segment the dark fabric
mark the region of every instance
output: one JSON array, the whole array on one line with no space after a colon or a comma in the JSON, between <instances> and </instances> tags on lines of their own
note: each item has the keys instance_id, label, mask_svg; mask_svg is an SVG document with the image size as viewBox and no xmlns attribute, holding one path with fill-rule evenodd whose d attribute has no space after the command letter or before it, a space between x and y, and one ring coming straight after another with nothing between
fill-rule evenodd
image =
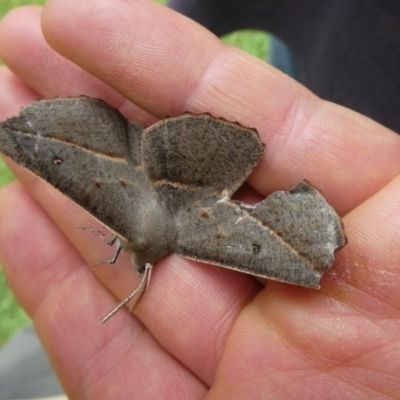
<instances>
[{"instance_id":1,"label":"dark fabric","mask_svg":"<svg viewBox=\"0 0 400 400\"><path fill-rule=\"evenodd\" d=\"M250 0L246 1L232 0L169 0L169 6L201 23L216 34L221 35L238 29L251 28L265 30L283 39L292 50L299 69L299 80L312 91L324 99L329 100L355 110L400 133L400 2L396 0L381 1L377 0Z\"/></svg>"}]
</instances>

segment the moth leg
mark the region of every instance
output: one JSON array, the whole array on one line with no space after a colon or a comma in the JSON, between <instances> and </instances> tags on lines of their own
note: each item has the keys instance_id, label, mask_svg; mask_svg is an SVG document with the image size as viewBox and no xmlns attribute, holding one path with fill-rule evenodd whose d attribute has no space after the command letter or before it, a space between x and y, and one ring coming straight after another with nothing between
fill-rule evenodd
<instances>
[{"instance_id":1,"label":"moth leg","mask_svg":"<svg viewBox=\"0 0 400 400\"><path fill-rule=\"evenodd\" d=\"M96 230L86 227L80 226L76 226L77 229L81 229L95 234L97 236L105 243L110 246L114 245L116 242L116 246L115 251L113 255L110 259L103 260L94 264L93 267L103 264L114 264L116 261L121 251L122 247L117 235L113 235L108 239L105 238L104 231L104 227L100 230Z\"/></svg>"},{"instance_id":2,"label":"moth leg","mask_svg":"<svg viewBox=\"0 0 400 400\"><path fill-rule=\"evenodd\" d=\"M93 266L97 266L103 264L114 264L116 261L121 251L122 247L122 246L119 240L116 240L116 244L115 251L113 255L110 259L103 260L93 265ZM118 239L117 236L116 239ZM115 243L115 240L114 241Z\"/></svg>"},{"instance_id":3,"label":"moth leg","mask_svg":"<svg viewBox=\"0 0 400 400\"><path fill-rule=\"evenodd\" d=\"M143 291L142 292L138 299L132 307L132 312L134 308L135 309L138 304L143 296L144 293L147 289L149 285L151 274L151 272L153 265L149 263L146 263L144 272L143 273L141 279L135 289L121 302L112 310L106 315L101 319L102 323L105 323L130 301L139 291L142 287L144 285Z\"/></svg>"},{"instance_id":4,"label":"moth leg","mask_svg":"<svg viewBox=\"0 0 400 400\"><path fill-rule=\"evenodd\" d=\"M104 231L105 227L104 227L100 230L94 230L94 229L82 226L75 226L75 228L87 231L93 233L97 236L105 243L110 246L112 246L118 238L118 236L117 235L113 235L109 238L111 239L106 239L105 236Z\"/></svg>"}]
</instances>

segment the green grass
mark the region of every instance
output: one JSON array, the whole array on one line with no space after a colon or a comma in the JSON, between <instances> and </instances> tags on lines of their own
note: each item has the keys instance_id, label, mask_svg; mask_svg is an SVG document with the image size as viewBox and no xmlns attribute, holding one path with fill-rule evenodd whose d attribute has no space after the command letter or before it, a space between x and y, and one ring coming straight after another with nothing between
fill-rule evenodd
<instances>
[{"instance_id":1,"label":"green grass","mask_svg":"<svg viewBox=\"0 0 400 400\"><path fill-rule=\"evenodd\" d=\"M43 5L45 2L45 0L1 0L0 5L0 18L4 16L6 12L7 12L11 9L22 5L34 4L39 5Z\"/></svg>"},{"instance_id":2,"label":"green grass","mask_svg":"<svg viewBox=\"0 0 400 400\"><path fill-rule=\"evenodd\" d=\"M10 337L17 332L22 328L30 324L30 319L24 311L19 305L12 293L7 286L3 273L0 273L0 317L1 321L0 328L0 346Z\"/></svg>"},{"instance_id":3,"label":"green grass","mask_svg":"<svg viewBox=\"0 0 400 400\"><path fill-rule=\"evenodd\" d=\"M255 30L239 30L225 35L221 38L224 43L237 47L251 54L264 60L266 60L268 52L269 44L268 34L266 32Z\"/></svg>"},{"instance_id":4,"label":"green grass","mask_svg":"<svg viewBox=\"0 0 400 400\"><path fill-rule=\"evenodd\" d=\"M7 287L0 265L0 346L17 331L29 324L30 320L18 304L11 292ZM222 39L227 44L238 47L262 59L266 59L268 48L268 37L266 33L260 31L244 30L225 35ZM0 19L9 10L18 6L28 4L44 4L46 0L0 0ZM12 174L6 166L4 162L0 158L0 188L13 179ZM167 0L156 0L160 3L165 4Z\"/></svg>"}]
</instances>

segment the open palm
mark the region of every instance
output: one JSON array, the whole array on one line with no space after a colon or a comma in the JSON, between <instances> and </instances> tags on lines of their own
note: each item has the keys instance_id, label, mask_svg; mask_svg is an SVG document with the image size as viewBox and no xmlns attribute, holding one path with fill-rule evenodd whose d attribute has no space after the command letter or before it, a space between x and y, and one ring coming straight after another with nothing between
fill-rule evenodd
<instances>
[{"instance_id":1,"label":"open palm","mask_svg":"<svg viewBox=\"0 0 400 400\"><path fill-rule=\"evenodd\" d=\"M323 278L320 292L271 281L266 287L247 275L170 256L156 265L150 290L133 315L123 310L103 327L99 319L132 289L137 278L126 254L113 266L87 267L110 256L110 249L90 233L73 228L77 225L99 227L90 216L38 178L12 165L22 183L11 184L0 192L0 256L9 284L32 319L69 398L171 398L175 399L218 398L396 398L400 396L400 343L398 338L400 293L400 137L362 115L319 99L297 83L261 61L225 45L200 26L162 6L146 0L116 1L49 0L45 9L30 7L14 10L0 25L0 54L7 66L0 69L0 120L18 113L19 108L40 97L85 95L101 98L121 110L124 115L146 126L167 115L176 115L185 111L208 112L257 129L266 146L265 157L249 179L249 185L239 193L244 199L264 197L277 189L287 189L303 179L311 180L343 217L349 244L340 252L332 269Z\"/></svg>"}]
</instances>

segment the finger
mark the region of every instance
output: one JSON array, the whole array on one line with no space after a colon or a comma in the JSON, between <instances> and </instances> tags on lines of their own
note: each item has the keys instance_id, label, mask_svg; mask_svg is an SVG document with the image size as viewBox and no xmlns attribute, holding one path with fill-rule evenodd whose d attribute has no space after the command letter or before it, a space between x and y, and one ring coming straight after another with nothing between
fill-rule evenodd
<instances>
[{"instance_id":1,"label":"finger","mask_svg":"<svg viewBox=\"0 0 400 400\"><path fill-rule=\"evenodd\" d=\"M186 110L198 112L206 111L257 128L267 146L264 160L251 178L251 183L260 193L267 194L277 189L287 188L305 177L313 182L341 213L345 213L373 194L399 172L399 138L381 126L348 110L320 100L289 78L262 62L220 43L218 39L202 28L170 10L151 2L129 2L115 1L110 9L107 1L98 1L94 9L89 2L59 2L55 0L47 3L43 24L48 39L56 49L89 72L104 80L121 93L150 112L160 116L179 113ZM29 60L37 60L40 44L31 45L32 25L16 23L21 11L15 11L0 25L0 52L6 62L33 81L40 78L31 67ZM58 69L45 68L53 80ZM25 58L26 46L30 46L33 54Z\"/></svg>"},{"instance_id":2,"label":"finger","mask_svg":"<svg viewBox=\"0 0 400 400\"><path fill-rule=\"evenodd\" d=\"M1 261L8 281L23 306L34 319L36 328L68 395L72 398L114 398L118 392L117 398L148 398L150 394L158 398L203 398L206 390L205 386L161 347L135 318L123 318L124 311L114 319L112 324L101 326L98 316L105 309L112 307L113 299L96 279L71 244L21 185L15 182L0 191L0 247ZM152 376L152 386L148 385L148 376ZM126 372L135 379L125 379Z\"/></svg>"},{"instance_id":3,"label":"finger","mask_svg":"<svg viewBox=\"0 0 400 400\"><path fill-rule=\"evenodd\" d=\"M331 203L343 214L379 190L400 171L399 157L400 139L388 130L368 119L348 110L320 100L300 85L261 61L223 44L212 34L183 16L151 1L114 1L112 7L107 0L97 1L95 10L91 2L50 0L47 4L43 17L43 30L48 41L56 50L108 84L144 109L158 116L174 115L186 110L199 112L208 111L231 120L237 120L244 125L257 128L267 146L264 160L250 181L258 191L265 194L278 188L287 187L305 178L321 189Z\"/></svg>"},{"instance_id":4,"label":"finger","mask_svg":"<svg viewBox=\"0 0 400 400\"><path fill-rule=\"evenodd\" d=\"M232 323L245 304L252 299L260 288L259 284L250 277L217 268L186 261L178 257L172 257L158 264L153 274L150 290L137 310L138 315L163 347L173 354L205 382L211 384L217 363L223 347L223 343ZM111 257L114 252L93 234L73 227L84 226L100 230L103 226L92 219L88 214L61 195L44 182L21 168L17 168L14 163L13 168L15 173L38 201L61 228L90 265ZM120 298L125 297L133 288L138 279L126 254L120 257L115 266L101 265L91 270L106 286ZM97 321L114 307L108 306L96 312ZM0 111L3 102L8 100L0 97ZM14 207L13 203L9 203L8 207ZM14 287L19 287L17 280ZM0 80L0 88L4 81Z\"/></svg>"},{"instance_id":5,"label":"finger","mask_svg":"<svg viewBox=\"0 0 400 400\"><path fill-rule=\"evenodd\" d=\"M25 106L39 97L37 93L29 87L6 67L3 64L0 68L0 97L1 101L0 116L0 120L3 120L19 113L20 106Z\"/></svg>"},{"instance_id":6,"label":"finger","mask_svg":"<svg viewBox=\"0 0 400 400\"><path fill-rule=\"evenodd\" d=\"M345 221L349 242L339 255L334 267L324 276L320 295L316 296L310 291L299 289L288 291L281 285L271 284L267 291L262 291L255 301L240 314L227 341L210 398L233 397L241 398L251 392L254 398L262 398L266 390L271 398L291 398L295 392L297 397L324 397L327 389L333 398L340 397L341 392L352 398L370 397L372 392L388 398L396 397L398 393L398 372L396 366L400 360L398 332L400 328L400 228L400 175L376 194L345 217ZM257 364L257 373L251 368Z\"/></svg>"},{"instance_id":7,"label":"finger","mask_svg":"<svg viewBox=\"0 0 400 400\"><path fill-rule=\"evenodd\" d=\"M42 7L34 6L27 6L12 10L0 23L0 55L11 70L42 97L50 98L54 97L87 95L91 97L103 99L109 104L117 108L128 117L144 125L148 125L155 122L155 118L142 110L106 84L56 52L47 43L44 39L41 31L40 20L42 13Z\"/></svg>"}]
</instances>

